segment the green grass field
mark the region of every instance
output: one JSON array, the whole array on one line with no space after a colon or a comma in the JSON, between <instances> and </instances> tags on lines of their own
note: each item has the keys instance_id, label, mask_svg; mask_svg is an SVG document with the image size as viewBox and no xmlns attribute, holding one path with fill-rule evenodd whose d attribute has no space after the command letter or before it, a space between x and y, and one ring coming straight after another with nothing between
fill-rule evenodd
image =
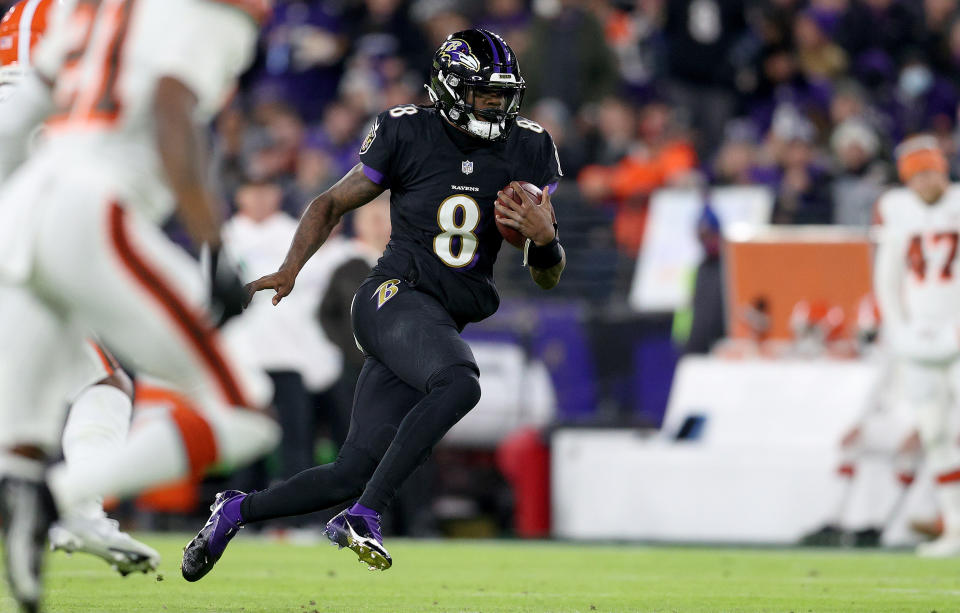
<instances>
[{"instance_id":1,"label":"green grass field","mask_svg":"<svg viewBox=\"0 0 960 613\"><path fill-rule=\"evenodd\" d=\"M69 558L59 552L49 558L47 612L240 612L245 613L380 612L384 613L615 612L855 612L960 612L960 560L920 560L907 553L858 553L834 551L580 545L559 543L389 540L395 564L391 571L373 573L364 569L351 553L323 545L301 546L241 537L234 542L215 570L198 584L186 583L179 575L179 551L187 536L149 535L143 539L157 547L164 557L160 575L116 576L102 561L77 554ZM0 600L0 612L14 611L10 599Z\"/></svg>"}]
</instances>

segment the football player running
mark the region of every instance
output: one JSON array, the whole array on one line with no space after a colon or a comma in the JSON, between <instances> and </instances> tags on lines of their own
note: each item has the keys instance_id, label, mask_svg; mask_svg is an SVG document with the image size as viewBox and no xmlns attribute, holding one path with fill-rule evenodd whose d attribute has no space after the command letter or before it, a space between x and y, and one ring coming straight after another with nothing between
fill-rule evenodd
<instances>
[{"instance_id":1,"label":"football player running","mask_svg":"<svg viewBox=\"0 0 960 613\"><path fill-rule=\"evenodd\" d=\"M366 358L357 382L349 434L335 462L313 468L259 493L223 492L217 495L209 521L184 550L182 573L190 581L198 580L211 570L238 529L252 522L317 511L360 498L328 523L325 531L332 543L352 549L370 569L388 569L393 562L383 543L379 520L405 479L424 461L444 434L477 404L480 395L479 372L471 350L459 334L467 324L488 318L500 305L491 271L502 241L495 219L527 236L527 260L533 280L545 290L556 286L566 263L557 235L550 195L562 175L552 139L540 125L518 116L525 86L513 51L498 35L480 28L452 33L435 54L428 89L433 106L400 105L379 115L360 149L361 162L329 190L315 198L304 213L281 269L248 285L251 293L272 288L275 305L293 290L297 274L345 213L369 202L390 188L392 237L382 258L355 295L352 312L354 335ZM527 181L544 188L540 207L515 181ZM518 205L498 190L509 183L524 201Z\"/></svg>"},{"instance_id":2,"label":"football player running","mask_svg":"<svg viewBox=\"0 0 960 613\"><path fill-rule=\"evenodd\" d=\"M62 449L66 462L77 465L119 448L127 436L131 419L133 387L130 379L107 350L93 341L84 342L83 352L86 374L79 376L80 386L73 395L62 437ZM106 517L101 498L94 497L77 508L76 520L85 519L87 532L99 536L95 542L83 539L64 526L54 525L50 532L51 548L69 551L83 551L101 557L122 574L156 569L161 558L156 551L119 530L117 522ZM31 68L31 54L53 18L51 11L60 9L63 3L58 0L21 0L7 11L0 22L0 115L20 113L9 100L9 93ZM25 147L16 155L16 147L11 147L7 154L8 163L0 166L0 183L6 178L7 171L20 164L26 152ZM0 304L4 301L6 288L0 285Z\"/></svg>"},{"instance_id":3,"label":"football player running","mask_svg":"<svg viewBox=\"0 0 960 613\"><path fill-rule=\"evenodd\" d=\"M957 251L960 240L960 189L949 184L947 161L933 136L917 136L904 141L896 150L898 173L905 187L890 190L877 202L880 227L875 268L875 291L884 321L884 332L894 354L902 363L904 401L914 408L927 462L935 475L938 500L944 517L944 531L940 539L918 546L917 553L924 556L940 557L960 555L960 449L957 445L954 415L957 408L956 370L960 356L960 273L956 267Z\"/></svg>"},{"instance_id":4,"label":"football player running","mask_svg":"<svg viewBox=\"0 0 960 613\"><path fill-rule=\"evenodd\" d=\"M237 467L269 451L280 437L276 424L262 412L272 395L268 378L224 348L210 313L208 287L195 260L166 237L158 225L176 211L197 244L219 245L219 209L205 181L201 131L223 104L253 55L259 24L269 12L269 0L77 0L36 49L35 71L13 90L10 102L27 96L41 101L52 83L54 107L42 146L4 185L0 197L0 282L9 285L0 326L5 345L0 357L0 510L3 515L6 567L12 593L26 612L40 609L42 555L48 527L56 516L74 532L84 533L84 523L77 520L78 507L95 495L127 496L151 486L203 472L209 466ZM46 472L45 464L58 451L65 397L75 388L80 345L89 328L136 368L182 390L202 412L149 419L133 429L120 449L77 466L60 464ZM213 267L219 303L238 312L242 290L221 267ZM14 144L3 130L2 152ZM231 286L240 294L229 300Z\"/></svg>"}]
</instances>

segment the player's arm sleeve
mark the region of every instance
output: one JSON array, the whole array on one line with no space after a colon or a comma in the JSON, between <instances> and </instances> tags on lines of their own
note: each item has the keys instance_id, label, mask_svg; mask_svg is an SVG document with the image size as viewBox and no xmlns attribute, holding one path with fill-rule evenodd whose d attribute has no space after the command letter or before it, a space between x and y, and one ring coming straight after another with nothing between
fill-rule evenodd
<instances>
[{"instance_id":1,"label":"player's arm sleeve","mask_svg":"<svg viewBox=\"0 0 960 613\"><path fill-rule=\"evenodd\" d=\"M905 268L904 261L906 245L906 238L902 232L897 232L890 219L885 213L882 200L878 208L881 214L877 231L877 244L874 267L874 289L885 327L892 335L902 331L906 322L901 298L903 279Z\"/></svg>"},{"instance_id":2,"label":"player's arm sleeve","mask_svg":"<svg viewBox=\"0 0 960 613\"><path fill-rule=\"evenodd\" d=\"M365 137L360 149L360 158L365 176L378 185L384 188L389 188L394 177L396 165L395 154L397 146L397 134L400 118L391 117L388 111L378 115Z\"/></svg>"},{"instance_id":3,"label":"player's arm sleeve","mask_svg":"<svg viewBox=\"0 0 960 613\"><path fill-rule=\"evenodd\" d=\"M559 152L551 136L545 130L539 158L541 161L541 173L538 182L538 187L542 187L547 186L551 194L555 191L563 175L559 157Z\"/></svg>"},{"instance_id":4,"label":"player's arm sleeve","mask_svg":"<svg viewBox=\"0 0 960 613\"><path fill-rule=\"evenodd\" d=\"M15 86L10 87L11 91L9 96L0 98L0 182L7 178L27 157L29 144L35 131L54 109L50 90L47 84L31 71Z\"/></svg>"}]
</instances>

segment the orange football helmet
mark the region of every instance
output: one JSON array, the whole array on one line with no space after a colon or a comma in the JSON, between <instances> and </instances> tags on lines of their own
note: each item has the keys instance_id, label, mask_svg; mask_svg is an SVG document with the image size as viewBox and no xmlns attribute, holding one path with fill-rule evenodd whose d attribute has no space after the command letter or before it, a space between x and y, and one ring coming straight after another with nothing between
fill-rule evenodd
<instances>
[{"instance_id":1,"label":"orange football helmet","mask_svg":"<svg viewBox=\"0 0 960 613\"><path fill-rule=\"evenodd\" d=\"M50 8L61 0L21 0L7 11L0 21L0 85L12 82L17 79L24 69L30 67L30 55L36 44L46 31Z\"/></svg>"}]
</instances>

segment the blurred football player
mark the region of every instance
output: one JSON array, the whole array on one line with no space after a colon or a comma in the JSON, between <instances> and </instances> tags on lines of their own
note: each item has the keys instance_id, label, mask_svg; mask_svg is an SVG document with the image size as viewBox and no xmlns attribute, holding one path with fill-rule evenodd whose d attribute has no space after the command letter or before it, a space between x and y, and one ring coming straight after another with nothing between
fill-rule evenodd
<instances>
[{"instance_id":1,"label":"blurred football player","mask_svg":"<svg viewBox=\"0 0 960 613\"><path fill-rule=\"evenodd\" d=\"M71 403L62 439L63 454L67 462L74 464L85 462L102 454L118 449L126 438L129 428L132 406L132 382L110 353L94 341L86 341L84 345L85 366L88 373L80 377L81 386ZM103 558L123 574L141 570L155 570L159 562L159 555L155 550L120 531L117 522L107 519L102 506L102 499L94 497L78 508L78 515L89 519L89 530L95 531L102 537L95 543L87 543L60 526L54 526L49 533L52 548L72 551L86 551ZM8 10L0 22L0 112L12 112L2 100L30 69L31 53L46 30L51 18L50 11L62 4L56 0L22 0ZM7 289L0 285L0 302L3 298ZM0 174L0 182L6 177Z\"/></svg>"},{"instance_id":2,"label":"blurred football player","mask_svg":"<svg viewBox=\"0 0 960 613\"><path fill-rule=\"evenodd\" d=\"M899 366L880 339L880 314L874 295L868 294L858 303L855 334L859 356L876 364L880 373L866 409L840 440L840 460L836 473L842 480L842 491L836 508L824 526L800 540L802 545L867 547L880 545L885 531L892 526L903 509L921 459L921 445L917 431L915 411L904 403Z\"/></svg>"},{"instance_id":3,"label":"blurred football player","mask_svg":"<svg viewBox=\"0 0 960 613\"><path fill-rule=\"evenodd\" d=\"M435 444L480 400L479 370L469 347L459 334L468 323L486 319L498 309L499 299L491 274L502 240L494 218L527 237L526 257L533 280L545 290L557 285L566 260L558 239L549 195L561 177L557 151L550 136L540 125L518 116L525 86L513 51L497 34L479 28L452 33L435 54L428 90L433 106L402 105L380 113L360 149L361 161L340 182L310 202L280 270L248 285L252 292L273 288L275 305L293 290L297 275L345 213L369 202L390 188L392 237L383 257L353 297L353 333L366 358L356 386L350 430L336 461L301 473L265 491L251 494L229 491L218 494L210 520L185 549L181 571L188 580L198 580L212 568L239 527L252 522L324 509L359 497L359 501L327 523L327 536L339 546L351 548L370 568L387 569L393 562L382 541L380 519L406 478L427 458ZM512 181L528 181L544 188L540 207L516 182L510 184L524 199L519 205L498 190Z\"/></svg>"},{"instance_id":4,"label":"blurred football player","mask_svg":"<svg viewBox=\"0 0 960 613\"><path fill-rule=\"evenodd\" d=\"M7 575L14 595L26 611L39 609L41 557L47 530L57 513L63 526L90 542L99 538L80 518L77 507L95 495L123 496L203 470L215 463L227 467L244 464L272 449L279 436L277 425L262 412L272 394L266 377L223 348L209 311L207 285L197 262L165 236L159 226L175 210L196 243L211 245L214 295L224 315L239 311L242 288L219 263L219 208L205 181L200 131L225 100L252 57L259 24L270 8L267 0L76 0L36 49L33 71L7 97L11 104L44 99L42 92L53 83L53 108L42 147L6 182L0 195L0 282L11 286L0 308L0 334L6 345L0 355L0 511L3 515ZM139 371L174 384L194 401L203 414L176 414L135 427L120 450L77 465L60 464L45 474L45 463L59 447L64 398L75 386L84 330L89 328ZM0 129L5 149L14 130ZM37 109L24 106L26 124Z\"/></svg>"},{"instance_id":5,"label":"blurred football player","mask_svg":"<svg viewBox=\"0 0 960 613\"><path fill-rule=\"evenodd\" d=\"M938 540L918 546L919 555L940 557L960 554L960 449L957 445L953 422L959 398L951 374L960 359L960 272L957 268L957 251L960 240L960 189L949 184L947 161L933 137L917 136L904 141L896 151L899 177L906 187L889 190L877 203L880 228L875 267L875 290L884 321L884 333L895 356L901 360L904 399L915 411L926 460L936 479L938 499L944 518L944 532Z\"/></svg>"}]
</instances>

